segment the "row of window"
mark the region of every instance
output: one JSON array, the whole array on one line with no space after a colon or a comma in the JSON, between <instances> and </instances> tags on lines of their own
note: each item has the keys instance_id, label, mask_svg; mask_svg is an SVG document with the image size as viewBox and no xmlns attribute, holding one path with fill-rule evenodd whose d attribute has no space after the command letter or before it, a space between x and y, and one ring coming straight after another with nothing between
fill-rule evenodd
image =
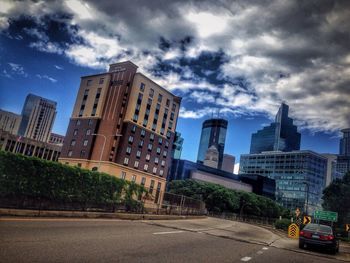
<instances>
[{"instance_id":1,"label":"row of window","mask_svg":"<svg viewBox=\"0 0 350 263\"><path fill-rule=\"evenodd\" d=\"M139 165L140 164L138 160L135 160L133 166L134 168L138 169L140 168ZM125 157L123 163L124 165L129 166L129 161L130 161L128 157ZM152 170L153 175L154 174L157 174L158 168L159 167L154 166ZM143 169L146 172L148 172L149 166L149 164L144 164ZM160 168L159 171L159 175L162 176L164 175L164 170ZM165 161L164 164L164 165L162 164L163 167L165 165Z\"/></svg>"},{"instance_id":2,"label":"row of window","mask_svg":"<svg viewBox=\"0 0 350 263\"><path fill-rule=\"evenodd\" d=\"M96 93L94 102L91 114L91 116L95 116L97 110L98 104L100 97L102 88L98 88ZM89 92L89 89L85 89L82 102L79 113L79 117L82 117L85 109L85 107Z\"/></svg>"},{"instance_id":3,"label":"row of window","mask_svg":"<svg viewBox=\"0 0 350 263\"><path fill-rule=\"evenodd\" d=\"M92 86L93 84L93 80L92 79L88 79L86 82L86 86ZM99 84L103 84L104 82L104 78L100 78L99 80Z\"/></svg>"}]
</instances>

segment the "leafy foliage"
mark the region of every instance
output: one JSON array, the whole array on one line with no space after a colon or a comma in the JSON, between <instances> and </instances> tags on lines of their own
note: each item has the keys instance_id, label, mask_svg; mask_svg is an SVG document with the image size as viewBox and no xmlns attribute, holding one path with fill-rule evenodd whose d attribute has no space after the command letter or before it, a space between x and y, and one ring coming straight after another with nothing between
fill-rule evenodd
<instances>
[{"instance_id":1,"label":"leafy foliage","mask_svg":"<svg viewBox=\"0 0 350 263\"><path fill-rule=\"evenodd\" d=\"M60 163L47 161L33 157L28 157L21 155L16 155L11 153L0 151L0 197L9 198L39 198L44 200L48 200L66 202L77 202L85 204L110 205L125 203L125 206L131 210L134 206L140 203L132 199L135 197L146 193L146 189L141 186L117 178L107 174L64 165Z\"/></svg>"},{"instance_id":2,"label":"leafy foliage","mask_svg":"<svg viewBox=\"0 0 350 263\"><path fill-rule=\"evenodd\" d=\"M238 213L241 215L249 215L275 218L283 214L289 214L286 210L271 199L251 193L247 193L245 192L232 190L216 184L209 183L192 180L183 180L179 181L173 181L169 183L169 192L187 196L204 201L206 204L206 208L211 212L215 212L219 213L224 212L229 212Z\"/></svg>"},{"instance_id":3,"label":"leafy foliage","mask_svg":"<svg viewBox=\"0 0 350 263\"><path fill-rule=\"evenodd\" d=\"M289 225L291 224L291 220L289 219L285 219L286 218L279 220L280 219L276 220L276 221L274 225L275 225L276 229L288 230Z\"/></svg>"}]
</instances>

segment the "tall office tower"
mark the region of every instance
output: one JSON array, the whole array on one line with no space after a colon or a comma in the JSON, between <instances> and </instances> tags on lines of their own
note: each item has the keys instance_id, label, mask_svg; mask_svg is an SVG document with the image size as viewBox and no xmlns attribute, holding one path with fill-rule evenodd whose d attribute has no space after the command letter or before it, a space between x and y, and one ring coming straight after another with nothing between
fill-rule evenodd
<instances>
[{"instance_id":1,"label":"tall office tower","mask_svg":"<svg viewBox=\"0 0 350 263\"><path fill-rule=\"evenodd\" d=\"M219 151L218 167L216 168L221 169L222 167L223 158L227 127L228 123L227 120L221 119L210 119L203 122L198 153L197 158L197 162L203 164L207 151L210 147L214 145L217 150Z\"/></svg>"},{"instance_id":2,"label":"tall office tower","mask_svg":"<svg viewBox=\"0 0 350 263\"><path fill-rule=\"evenodd\" d=\"M340 139L339 155L337 157L337 162L336 167L337 165L337 171L340 176L337 178L342 178L346 173L350 171L350 128L349 128L341 130L342 134L343 132L343 138Z\"/></svg>"},{"instance_id":3,"label":"tall office tower","mask_svg":"<svg viewBox=\"0 0 350 263\"><path fill-rule=\"evenodd\" d=\"M173 159L180 159L181 157L182 149L183 141L184 143L184 138L181 137L181 133L177 132L175 132L175 137L173 145L172 156Z\"/></svg>"},{"instance_id":4,"label":"tall office tower","mask_svg":"<svg viewBox=\"0 0 350 263\"><path fill-rule=\"evenodd\" d=\"M235 157L231 155L227 154L224 154L223 159L222 170L226 171L227 172L233 173L234 169L235 161Z\"/></svg>"},{"instance_id":5,"label":"tall office tower","mask_svg":"<svg viewBox=\"0 0 350 263\"><path fill-rule=\"evenodd\" d=\"M43 142L48 142L56 115L56 109L57 103L51 100L46 99L32 94L29 94L26 98L25 103L22 110L22 118L19 129L18 134L21 136Z\"/></svg>"},{"instance_id":6,"label":"tall office tower","mask_svg":"<svg viewBox=\"0 0 350 263\"><path fill-rule=\"evenodd\" d=\"M60 162L70 165L76 165L86 169L97 170L143 185L150 189L151 194L155 193L155 204L159 201L165 188L167 173L170 162L177 120L181 99L160 86L142 74L137 72L137 66L129 61L109 65L109 72L100 74L82 77L80 86L66 135L61 155Z\"/></svg>"},{"instance_id":7,"label":"tall office tower","mask_svg":"<svg viewBox=\"0 0 350 263\"><path fill-rule=\"evenodd\" d=\"M296 150L300 150L300 144L301 134L297 131L297 127L293 123L293 119L289 118L288 115L289 107L284 103L282 103L275 118L275 122L267 126L253 134L252 133L250 152L251 154L260 153L266 151L281 151L286 152Z\"/></svg>"},{"instance_id":8,"label":"tall office tower","mask_svg":"<svg viewBox=\"0 0 350 263\"><path fill-rule=\"evenodd\" d=\"M0 109L0 130L4 131L5 132L9 132L10 134L17 135L19 127L21 120L21 115L16 114L11 112L5 111Z\"/></svg>"}]
</instances>

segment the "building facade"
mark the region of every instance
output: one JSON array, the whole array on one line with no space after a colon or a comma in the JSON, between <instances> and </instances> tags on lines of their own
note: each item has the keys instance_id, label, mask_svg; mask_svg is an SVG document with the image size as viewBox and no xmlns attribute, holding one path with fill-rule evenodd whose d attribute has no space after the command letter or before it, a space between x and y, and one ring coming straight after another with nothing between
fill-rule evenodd
<instances>
[{"instance_id":1,"label":"building facade","mask_svg":"<svg viewBox=\"0 0 350 263\"><path fill-rule=\"evenodd\" d=\"M185 139L181 137L181 133L177 132L175 132L175 137L173 145L172 158L175 159L181 159L182 148L183 146L184 140Z\"/></svg>"},{"instance_id":2,"label":"building facade","mask_svg":"<svg viewBox=\"0 0 350 263\"><path fill-rule=\"evenodd\" d=\"M315 210L321 208L321 202L322 192L326 184L327 168L327 158L321 155L311 151L295 151L291 152L265 152L258 154L247 154L241 155L239 174L255 174L264 176L276 180L276 201L285 207L294 210L298 207L310 213Z\"/></svg>"},{"instance_id":3,"label":"building facade","mask_svg":"<svg viewBox=\"0 0 350 263\"><path fill-rule=\"evenodd\" d=\"M286 152L300 149L300 145L301 135L297 130L297 126L293 125L293 119L289 118L288 115L289 107L284 103L282 103L275 118L275 122L267 126L253 134L252 133L250 152L252 154L260 153L266 151L282 151Z\"/></svg>"},{"instance_id":4,"label":"building facade","mask_svg":"<svg viewBox=\"0 0 350 263\"><path fill-rule=\"evenodd\" d=\"M60 155L62 147L61 146L35 140L17 135L12 134L8 132L2 131L0 129L0 150L15 153L22 154L27 156L31 156L51 161L57 161Z\"/></svg>"},{"instance_id":5,"label":"building facade","mask_svg":"<svg viewBox=\"0 0 350 263\"><path fill-rule=\"evenodd\" d=\"M80 86L63 147L60 162L70 165L77 165L83 168L102 171L126 180L133 181L150 189L150 193L155 193L154 203L158 203L165 188L167 174L170 161L181 98L175 96L142 74L137 72L137 66L131 62L127 61L110 65L109 71L102 74L82 77Z\"/></svg>"},{"instance_id":6,"label":"building facade","mask_svg":"<svg viewBox=\"0 0 350 263\"><path fill-rule=\"evenodd\" d=\"M337 164L336 162L337 170L337 178L342 178L346 173L350 171L350 128L341 130L343 134L343 136L340 140L339 150L339 154L337 158Z\"/></svg>"},{"instance_id":7,"label":"building facade","mask_svg":"<svg viewBox=\"0 0 350 263\"><path fill-rule=\"evenodd\" d=\"M224 154L223 159L222 170L228 172L232 173L234 172L235 158L234 156L228 154Z\"/></svg>"},{"instance_id":8,"label":"building facade","mask_svg":"<svg viewBox=\"0 0 350 263\"><path fill-rule=\"evenodd\" d=\"M5 111L0 109L0 130L5 132L9 132L10 134L17 135L19 128L22 116L11 112Z\"/></svg>"},{"instance_id":9,"label":"building facade","mask_svg":"<svg viewBox=\"0 0 350 263\"><path fill-rule=\"evenodd\" d=\"M53 144L57 144L58 145L63 146L64 140L65 137L63 135L55 134L56 133L52 133L50 134L49 143Z\"/></svg>"},{"instance_id":10,"label":"building facade","mask_svg":"<svg viewBox=\"0 0 350 263\"><path fill-rule=\"evenodd\" d=\"M222 167L225 143L227 128L228 123L227 120L221 119L210 119L203 122L198 153L197 158L197 163L203 164L206 156L207 151L211 146L215 146L219 153L218 165L218 169L221 169Z\"/></svg>"},{"instance_id":11,"label":"building facade","mask_svg":"<svg viewBox=\"0 0 350 263\"><path fill-rule=\"evenodd\" d=\"M32 94L29 94L26 98L22 111L22 117L18 132L20 136L43 142L48 142L49 140L56 114L56 109L57 103L51 100L46 99Z\"/></svg>"}]
</instances>

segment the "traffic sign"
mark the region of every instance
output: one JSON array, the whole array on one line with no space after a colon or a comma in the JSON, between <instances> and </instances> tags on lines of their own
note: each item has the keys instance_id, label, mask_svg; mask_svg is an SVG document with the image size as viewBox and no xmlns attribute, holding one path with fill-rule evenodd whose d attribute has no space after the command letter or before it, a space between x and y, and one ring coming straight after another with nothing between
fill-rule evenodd
<instances>
[{"instance_id":1,"label":"traffic sign","mask_svg":"<svg viewBox=\"0 0 350 263\"><path fill-rule=\"evenodd\" d=\"M328 221L337 222L338 217L338 213L337 212L327 211L315 211L314 216L315 219L320 220Z\"/></svg>"},{"instance_id":2,"label":"traffic sign","mask_svg":"<svg viewBox=\"0 0 350 263\"><path fill-rule=\"evenodd\" d=\"M346 224L346 231L349 232L350 230L350 224Z\"/></svg>"},{"instance_id":3,"label":"traffic sign","mask_svg":"<svg viewBox=\"0 0 350 263\"><path fill-rule=\"evenodd\" d=\"M299 238L299 228L297 224L293 223L288 227L288 237L291 238L295 238L295 239Z\"/></svg>"},{"instance_id":4,"label":"traffic sign","mask_svg":"<svg viewBox=\"0 0 350 263\"><path fill-rule=\"evenodd\" d=\"M311 216L304 216L303 219L303 224L305 225L311 223Z\"/></svg>"}]
</instances>

